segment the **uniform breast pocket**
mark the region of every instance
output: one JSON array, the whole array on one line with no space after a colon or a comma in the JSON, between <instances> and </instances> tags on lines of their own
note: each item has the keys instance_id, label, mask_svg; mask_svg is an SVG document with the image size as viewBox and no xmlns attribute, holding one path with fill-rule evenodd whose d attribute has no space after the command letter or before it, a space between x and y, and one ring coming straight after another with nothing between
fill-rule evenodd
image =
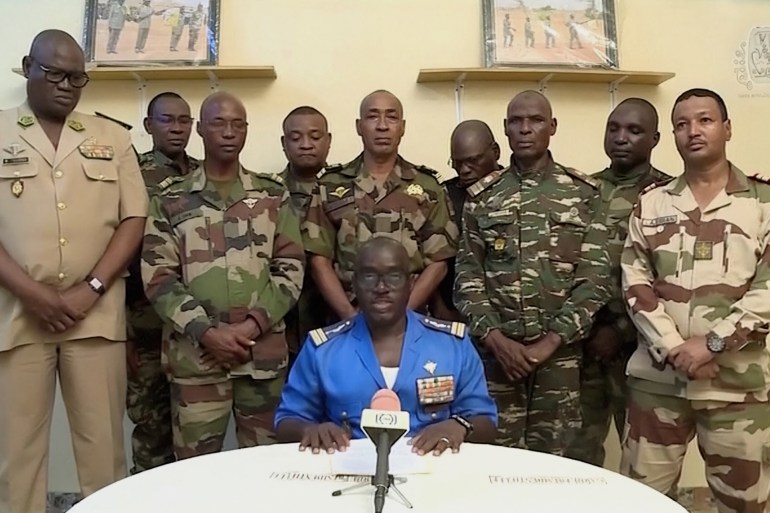
<instances>
[{"instance_id":1,"label":"uniform breast pocket","mask_svg":"<svg viewBox=\"0 0 770 513\"><path fill-rule=\"evenodd\" d=\"M355 203L355 199L352 195L341 199L334 199L323 202L323 207L324 211L332 223L339 228L341 224L345 221L355 224L357 215L357 211Z\"/></svg>"},{"instance_id":2,"label":"uniform breast pocket","mask_svg":"<svg viewBox=\"0 0 770 513\"><path fill-rule=\"evenodd\" d=\"M514 260L518 243L518 224L513 214L507 214L505 215L487 215L478 218L478 223L480 235L486 248L487 262L493 265L509 264Z\"/></svg>"},{"instance_id":3,"label":"uniform breast pocket","mask_svg":"<svg viewBox=\"0 0 770 513\"><path fill-rule=\"evenodd\" d=\"M450 417L451 403L444 404L440 404L425 406L419 405L416 414L419 421L424 424L430 424L446 420Z\"/></svg>"},{"instance_id":4,"label":"uniform breast pocket","mask_svg":"<svg viewBox=\"0 0 770 513\"><path fill-rule=\"evenodd\" d=\"M89 181L101 182L107 185L117 186L118 172L116 166L111 161L99 160L94 159L90 160L87 159L83 161L82 166L85 174Z\"/></svg>"},{"instance_id":5,"label":"uniform breast pocket","mask_svg":"<svg viewBox=\"0 0 770 513\"><path fill-rule=\"evenodd\" d=\"M203 266L214 261L215 255L212 231L212 221L200 210L191 210L177 213L169 219L174 231L181 240L180 255L180 263L182 267L185 283L189 283L188 279L200 274Z\"/></svg>"},{"instance_id":6,"label":"uniform breast pocket","mask_svg":"<svg viewBox=\"0 0 770 513\"><path fill-rule=\"evenodd\" d=\"M26 162L19 164L4 164L0 169L0 198L10 197L10 199L21 198L24 191L25 183L25 179L30 179L38 174L38 170L37 165L33 162Z\"/></svg>"},{"instance_id":7,"label":"uniform breast pocket","mask_svg":"<svg viewBox=\"0 0 770 513\"><path fill-rule=\"evenodd\" d=\"M566 264L575 265L580 257L583 238L588 227L588 220L586 215L581 213L576 209L572 209L567 212L551 212L549 216L550 232L550 259L555 262Z\"/></svg>"}]
</instances>

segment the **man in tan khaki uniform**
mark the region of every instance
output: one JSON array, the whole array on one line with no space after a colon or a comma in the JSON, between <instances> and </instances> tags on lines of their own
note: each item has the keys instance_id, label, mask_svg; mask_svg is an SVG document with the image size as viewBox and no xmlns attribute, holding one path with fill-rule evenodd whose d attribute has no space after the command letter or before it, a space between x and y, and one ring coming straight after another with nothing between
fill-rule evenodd
<instances>
[{"instance_id":1,"label":"man in tan khaki uniform","mask_svg":"<svg viewBox=\"0 0 770 513\"><path fill-rule=\"evenodd\" d=\"M27 82L27 102L0 114L0 362L0 513L44 513L46 506L48 446L56 379L58 374L70 424L81 491L85 496L125 476L122 422L126 395L124 279L125 268L141 242L148 200L128 132L113 122L74 112L87 78L82 50L69 34L51 29L38 34L22 63Z\"/></svg>"}]
</instances>

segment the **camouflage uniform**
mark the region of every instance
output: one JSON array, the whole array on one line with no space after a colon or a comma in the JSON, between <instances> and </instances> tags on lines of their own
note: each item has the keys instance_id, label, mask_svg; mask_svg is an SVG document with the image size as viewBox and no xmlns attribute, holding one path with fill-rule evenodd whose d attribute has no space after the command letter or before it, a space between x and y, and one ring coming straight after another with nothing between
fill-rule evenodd
<instances>
[{"instance_id":1,"label":"camouflage uniform","mask_svg":"<svg viewBox=\"0 0 770 513\"><path fill-rule=\"evenodd\" d=\"M313 280L310 272L305 272L301 295L296 305L285 317L287 339L291 360L295 359L303 341L310 330L322 327L326 324L328 310L325 306L325 301ZM312 193L315 186L315 180L311 181L298 180L288 166L278 175L284 183L289 192L292 205L297 212L301 223L306 219L312 197Z\"/></svg>"},{"instance_id":2,"label":"camouflage uniform","mask_svg":"<svg viewBox=\"0 0 770 513\"><path fill-rule=\"evenodd\" d=\"M130 340L136 345L140 363L137 375L129 375L126 404L128 417L135 425L132 437L133 474L174 461L171 423L169 385L161 367L161 335L163 324L144 294L140 268L140 256L138 252L129 267L129 276L126 282L127 327ZM150 197L156 195L161 187L174 177L181 176L182 172L177 164L159 151L150 151L138 156L143 178ZM200 164L198 160L188 157L190 171L197 169Z\"/></svg>"},{"instance_id":3,"label":"camouflage uniform","mask_svg":"<svg viewBox=\"0 0 770 513\"><path fill-rule=\"evenodd\" d=\"M664 493L674 492L688 444L697 432L699 448L706 465L706 477L720 512L764 512L770 486L770 356L766 344L770 315L770 189L764 179L749 178L733 165L724 192L720 192L702 214L684 176L643 194L629 222L629 235L622 257L623 288L633 321L639 331L639 344L628 365L630 397L621 468L622 472ZM666 363L667 353L691 337L704 336L710 331L726 340L726 350L715 358L720 370L717 379L690 380Z\"/></svg>"},{"instance_id":4,"label":"camouflage uniform","mask_svg":"<svg viewBox=\"0 0 770 513\"><path fill-rule=\"evenodd\" d=\"M403 244L409 255L411 272L416 275L431 263L447 260L455 256L458 231L453 219L453 212L444 189L437 181L435 172L423 166L416 166L399 157L393 170L384 184L380 186L363 170L363 157L359 156L348 164L329 168L319 178L303 228L303 241L307 252L331 259L344 289L353 302L352 279L357 249L360 244L376 236L388 236Z\"/></svg>"},{"instance_id":5,"label":"camouflage uniform","mask_svg":"<svg viewBox=\"0 0 770 513\"><path fill-rule=\"evenodd\" d=\"M186 178L171 184L152 200L146 228L142 258L142 273L148 297L165 323L163 341L163 364L171 382L174 443L177 459L221 450L231 409L235 415L239 446L245 447L273 441L272 417L279 398L287 363L287 351L283 318L298 299L304 271L304 256L299 233L299 219L290 204L289 193L275 176L255 174L242 169L226 201L221 198L214 183L207 180L202 167ZM200 342L205 331L219 323L234 324L252 318L262 333L251 350L252 361L227 371L216 365L209 369L201 363L202 349Z\"/></svg>"},{"instance_id":6,"label":"camouflage uniform","mask_svg":"<svg viewBox=\"0 0 770 513\"><path fill-rule=\"evenodd\" d=\"M609 327L614 331L620 347L619 353L613 361L605 363L598 361L588 354L584 355L581 367L581 391L582 427L577 436L576 442L567 451L567 457L602 466L605 458L604 442L608 434L611 419L613 419L620 438L624 424L627 401L625 366L636 345L636 331L627 314L620 284L620 260L628 231L628 220L641 190L652 184L671 180L670 176L645 163L627 173L618 174L609 167L596 176L600 181L600 193L603 211L606 215L606 225L609 230L609 244L608 249L612 272L612 300L599 311L592 331L594 335L599 327Z\"/></svg>"},{"instance_id":7,"label":"camouflage uniform","mask_svg":"<svg viewBox=\"0 0 770 513\"><path fill-rule=\"evenodd\" d=\"M481 339L497 328L506 336L525 345L534 342L550 331L560 335L563 342L550 359L543 363L526 378L516 382L508 381L496 359L487 357L487 377L500 411L499 444L562 455L580 425L579 367L582 354L581 339L587 335L596 313L609 298L609 261L606 249L607 229L593 219L598 196L596 180L551 161L544 170L528 171L511 168L491 173L469 188L463 216L463 233L457 259L455 296L458 309L468 320L474 337Z\"/></svg>"}]
</instances>

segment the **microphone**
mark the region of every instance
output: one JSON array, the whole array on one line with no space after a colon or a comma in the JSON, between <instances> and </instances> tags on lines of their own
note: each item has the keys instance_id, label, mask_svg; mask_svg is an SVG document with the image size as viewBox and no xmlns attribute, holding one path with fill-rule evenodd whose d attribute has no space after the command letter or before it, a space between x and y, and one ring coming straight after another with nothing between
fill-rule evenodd
<instances>
[{"instance_id":1,"label":"microphone","mask_svg":"<svg viewBox=\"0 0 770 513\"><path fill-rule=\"evenodd\" d=\"M372 483L376 487L374 498L375 513L382 513L386 494L390 486L389 477L389 456L392 445L409 431L409 413L401 410L401 405L398 396L390 389L381 389L376 392L372 398L370 408L362 410L361 425L362 429L369 439L374 443L377 453L376 468Z\"/></svg>"}]
</instances>

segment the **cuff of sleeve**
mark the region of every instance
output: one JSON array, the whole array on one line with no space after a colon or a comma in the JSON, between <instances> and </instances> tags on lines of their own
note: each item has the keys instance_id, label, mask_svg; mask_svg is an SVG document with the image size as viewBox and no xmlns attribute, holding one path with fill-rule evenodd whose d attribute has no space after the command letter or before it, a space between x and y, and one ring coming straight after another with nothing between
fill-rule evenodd
<instances>
[{"instance_id":1,"label":"cuff of sleeve","mask_svg":"<svg viewBox=\"0 0 770 513\"><path fill-rule=\"evenodd\" d=\"M198 317L187 324L184 329L184 334L188 336L192 339L196 346L199 346L203 335L209 328L213 327L208 318L206 317Z\"/></svg>"},{"instance_id":2,"label":"cuff of sleeve","mask_svg":"<svg viewBox=\"0 0 770 513\"><path fill-rule=\"evenodd\" d=\"M264 311L260 309L255 309L250 311L245 315L249 318L253 319L256 323L259 330L259 333L256 338L267 332L271 325L270 319Z\"/></svg>"},{"instance_id":3,"label":"cuff of sleeve","mask_svg":"<svg viewBox=\"0 0 770 513\"><path fill-rule=\"evenodd\" d=\"M685 343L685 341L679 333L673 333L666 336L662 337L656 341L652 341L651 347L655 350L658 355L664 360L668 357L669 352L674 348Z\"/></svg>"},{"instance_id":4,"label":"cuff of sleeve","mask_svg":"<svg viewBox=\"0 0 770 513\"><path fill-rule=\"evenodd\" d=\"M722 321L713 327L710 330L718 336L723 339L727 339L735 333L737 329L735 323L728 319Z\"/></svg>"},{"instance_id":5,"label":"cuff of sleeve","mask_svg":"<svg viewBox=\"0 0 770 513\"><path fill-rule=\"evenodd\" d=\"M558 318L556 318L550 323L549 330L561 337L562 344L568 345L575 342L578 332L578 327L572 322L565 322Z\"/></svg>"}]
</instances>

